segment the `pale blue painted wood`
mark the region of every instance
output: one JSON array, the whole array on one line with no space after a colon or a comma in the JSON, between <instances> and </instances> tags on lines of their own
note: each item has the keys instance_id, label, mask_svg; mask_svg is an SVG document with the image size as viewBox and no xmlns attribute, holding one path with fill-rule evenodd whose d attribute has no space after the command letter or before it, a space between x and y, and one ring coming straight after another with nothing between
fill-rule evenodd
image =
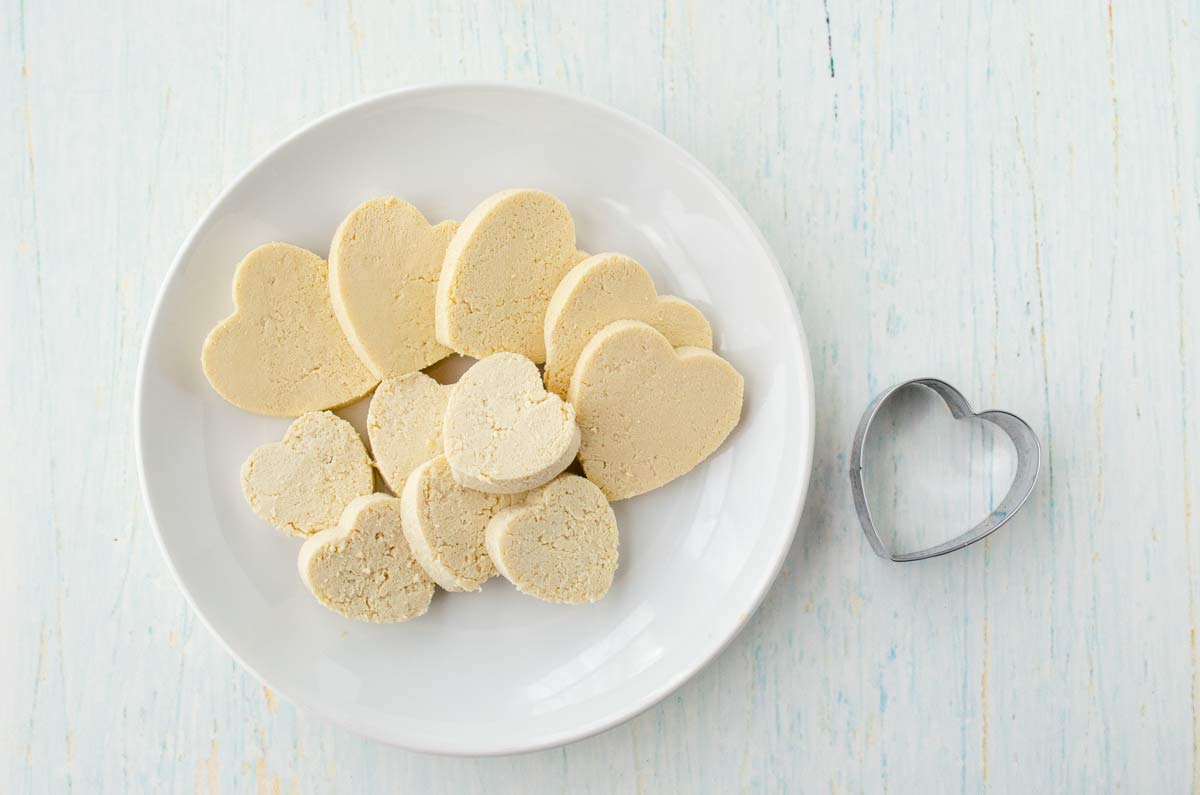
<instances>
[{"instance_id":1,"label":"pale blue painted wood","mask_svg":"<svg viewBox=\"0 0 1200 795\"><path fill-rule=\"evenodd\" d=\"M417 3L73 3L5 1L0 19L0 171L8 194L0 204L0 372L7 417L0 425L0 493L9 523L0 629L0 787L6 792L264 792L751 791L1180 792L1200 782L1196 637L1200 455L1195 410L1200 351L1200 5L1188 2L809 2ZM628 724L567 748L507 759L455 760L416 755L363 741L277 700L235 664L190 612L153 544L137 491L129 424L135 359L148 310L178 243L225 183L280 137L331 108L388 88L463 77L547 84L605 101L664 131L711 167L742 200L781 258L810 334L819 400L817 463L799 538L764 606L728 651L676 694ZM876 561L856 526L844 472L858 410L887 383L927 373L944 376L980 404L1011 409L1032 421L1048 444L1045 477L1025 513L983 547L906 568ZM983 482L958 502L925 509L947 526L993 498Z\"/></svg>"}]
</instances>

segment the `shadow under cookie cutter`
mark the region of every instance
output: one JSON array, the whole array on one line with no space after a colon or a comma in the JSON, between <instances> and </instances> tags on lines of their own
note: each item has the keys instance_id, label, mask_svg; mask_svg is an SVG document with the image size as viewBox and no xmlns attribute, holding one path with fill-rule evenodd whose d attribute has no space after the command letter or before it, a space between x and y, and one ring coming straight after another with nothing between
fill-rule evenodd
<instances>
[{"instance_id":1,"label":"shadow under cookie cutter","mask_svg":"<svg viewBox=\"0 0 1200 795\"><path fill-rule=\"evenodd\" d=\"M1025 503L1032 491L1039 475L1041 462L1041 446L1037 435L1025 421L1009 412L993 410L976 413L958 389L941 380L933 378L917 378L894 385L877 396L868 406L861 419L853 441L849 473L856 510L865 535L878 556L900 563L927 559L956 551L985 538L1005 524ZM1001 428L1013 442L1017 458L1017 467L1012 484L999 504L978 524L951 540L916 552L896 553L887 548L875 527L867 500L864 483L863 452L872 423L885 403L898 392L910 386L919 386L931 390L943 400L956 420L977 419L989 422Z\"/></svg>"}]
</instances>

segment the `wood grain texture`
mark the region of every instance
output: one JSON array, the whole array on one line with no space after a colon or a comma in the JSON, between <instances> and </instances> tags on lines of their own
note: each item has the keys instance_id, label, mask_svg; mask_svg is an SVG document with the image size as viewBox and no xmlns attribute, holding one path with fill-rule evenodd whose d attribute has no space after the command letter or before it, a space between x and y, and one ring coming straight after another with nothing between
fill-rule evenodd
<instances>
[{"instance_id":1,"label":"wood grain texture","mask_svg":"<svg viewBox=\"0 0 1200 795\"><path fill-rule=\"evenodd\" d=\"M0 624L0 789L6 792L575 792L1176 792L1200 789L1200 686L1196 637L1200 567L1200 319L1200 5L1197 0L844 2L510 2L100 3L4 0L0 17L0 171L8 193L0 205L0 387L8 411L0 427L0 493L9 522ZM714 170L748 208L781 259L810 335L819 401L816 464L808 506L785 569L751 624L712 665L660 705L608 733L561 749L511 758L460 761L414 754L363 741L280 701L237 665L185 604L153 540L138 494L130 428L135 361L149 308L180 241L225 183L286 133L345 102L408 84L464 78L510 79L573 91L613 105L665 132ZM845 469L853 427L870 396L892 382L919 375L941 375L979 404L1010 409L1031 421L1048 447L1043 479L1025 512L987 543L929 563L898 567L875 559L855 522ZM982 479L965 504L981 510L994 495Z\"/></svg>"}]
</instances>

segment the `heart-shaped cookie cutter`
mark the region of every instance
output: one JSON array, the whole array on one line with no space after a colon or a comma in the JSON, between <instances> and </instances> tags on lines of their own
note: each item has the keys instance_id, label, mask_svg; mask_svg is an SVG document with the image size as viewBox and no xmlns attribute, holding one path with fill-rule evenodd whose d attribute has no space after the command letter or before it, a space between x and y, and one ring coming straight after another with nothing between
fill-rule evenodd
<instances>
[{"instance_id":1,"label":"heart-shaped cookie cutter","mask_svg":"<svg viewBox=\"0 0 1200 795\"><path fill-rule=\"evenodd\" d=\"M986 537L1004 525L1025 503L1036 484L1041 464L1041 446L1038 436L1024 420L1008 412L992 410L975 413L969 403L957 389L944 381L933 378L917 378L894 385L877 396L868 406L861 419L853 441L850 466L850 477L856 510L867 539L878 556L898 562L918 561L957 551ZM991 513L975 526L953 539L917 552L896 553L889 550L876 529L866 497L864 482L863 451L872 423L885 403L898 392L910 386L924 387L938 395L947 406L955 419L977 419L992 423L1002 429L1013 442L1017 458L1016 473L1007 493Z\"/></svg>"}]
</instances>

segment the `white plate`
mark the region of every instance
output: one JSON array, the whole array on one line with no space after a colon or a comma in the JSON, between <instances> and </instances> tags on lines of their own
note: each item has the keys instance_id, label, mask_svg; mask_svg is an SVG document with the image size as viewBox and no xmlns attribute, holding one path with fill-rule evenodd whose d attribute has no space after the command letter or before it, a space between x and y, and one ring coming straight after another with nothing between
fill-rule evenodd
<instances>
[{"instance_id":1,"label":"white plate","mask_svg":"<svg viewBox=\"0 0 1200 795\"><path fill-rule=\"evenodd\" d=\"M202 619L244 665L289 700L362 734L411 749L457 754L513 753L562 744L611 727L662 699L721 651L758 606L784 559L800 515L812 461L814 413L810 358L790 289L760 232L730 193L698 162L658 133L609 107L547 91L499 85L459 84L398 91L342 109L295 134L250 167L220 197L183 244L154 308L143 347L135 407L140 476L149 513L172 571ZM703 309L713 325L717 348L746 378L742 423L716 454L696 470L657 491L615 505L621 533L620 567L608 597L591 606L555 606L519 594L499 578L474 595L438 593L428 615L406 625L374 626L342 619L312 600L295 572L299 543L257 521L240 494L239 467L254 446L280 438L288 422L245 413L224 402L208 385L199 364L203 338L231 309L230 281L239 258L258 244L280 239L326 255L331 235L346 212L370 196L397 195L415 203L433 221L463 217L479 200L498 190L518 186L542 187L563 199L575 217L581 248L627 252L649 268L661 292L683 296Z\"/></svg>"}]
</instances>

